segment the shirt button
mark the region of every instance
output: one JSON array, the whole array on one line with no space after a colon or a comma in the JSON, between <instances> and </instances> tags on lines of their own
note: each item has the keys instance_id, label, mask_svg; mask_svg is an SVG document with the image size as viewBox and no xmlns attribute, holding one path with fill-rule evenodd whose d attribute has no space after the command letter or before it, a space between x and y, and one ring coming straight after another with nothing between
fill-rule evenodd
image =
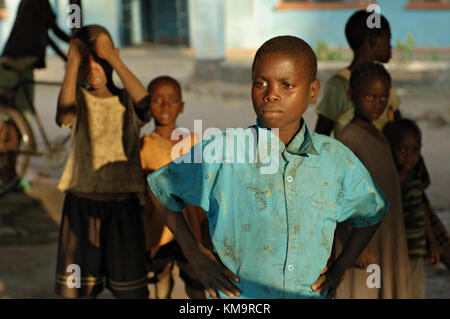
<instances>
[{"instance_id":1,"label":"shirt button","mask_svg":"<svg viewBox=\"0 0 450 319\"><path fill-rule=\"evenodd\" d=\"M287 176L286 181L287 179L287 182L291 183L294 179L292 176Z\"/></svg>"},{"instance_id":2,"label":"shirt button","mask_svg":"<svg viewBox=\"0 0 450 319\"><path fill-rule=\"evenodd\" d=\"M293 265L289 265L288 268L289 271L291 271L295 268L294 267Z\"/></svg>"}]
</instances>

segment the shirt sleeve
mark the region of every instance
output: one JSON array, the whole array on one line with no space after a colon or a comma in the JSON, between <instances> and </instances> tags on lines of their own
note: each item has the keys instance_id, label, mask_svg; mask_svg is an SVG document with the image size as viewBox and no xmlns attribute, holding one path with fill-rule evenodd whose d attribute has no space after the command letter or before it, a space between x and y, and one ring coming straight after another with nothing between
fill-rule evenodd
<instances>
[{"instance_id":1,"label":"shirt sleeve","mask_svg":"<svg viewBox=\"0 0 450 319\"><path fill-rule=\"evenodd\" d=\"M135 110L136 113L138 117L142 122L147 123L151 120L152 116L151 107L150 109L150 104L151 98L150 100L150 95L146 95L142 100L135 104L133 103Z\"/></svg>"},{"instance_id":2,"label":"shirt sleeve","mask_svg":"<svg viewBox=\"0 0 450 319\"><path fill-rule=\"evenodd\" d=\"M327 81L324 90L324 94L316 109L316 113L325 117L334 122L336 122L340 115L346 112L351 107L351 103L347 97L348 83L342 76L335 75Z\"/></svg>"},{"instance_id":3,"label":"shirt sleeve","mask_svg":"<svg viewBox=\"0 0 450 319\"><path fill-rule=\"evenodd\" d=\"M153 194L160 202L164 206L168 209L175 212L181 212L184 207L188 205L201 207L204 211L208 212L210 207L210 195L221 165L220 163L206 163L201 158L202 150L205 145L205 141L194 145L190 152L179 157L175 160L151 174L147 178L149 186Z\"/></svg>"},{"instance_id":4,"label":"shirt sleeve","mask_svg":"<svg viewBox=\"0 0 450 319\"><path fill-rule=\"evenodd\" d=\"M395 89L392 87L391 86L389 99L388 104L388 105L392 107L393 111L397 111L398 110L401 103L401 99L400 98L396 93Z\"/></svg>"},{"instance_id":5,"label":"shirt sleeve","mask_svg":"<svg viewBox=\"0 0 450 319\"><path fill-rule=\"evenodd\" d=\"M347 221L352 227L359 228L372 226L380 222L390 209L390 202L376 183L375 183L367 170L355 155L349 154L348 156L349 166L346 173L349 175L345 177L341 187L341 200L338 206L338 222Z\"/></svg>"}]
</instances>

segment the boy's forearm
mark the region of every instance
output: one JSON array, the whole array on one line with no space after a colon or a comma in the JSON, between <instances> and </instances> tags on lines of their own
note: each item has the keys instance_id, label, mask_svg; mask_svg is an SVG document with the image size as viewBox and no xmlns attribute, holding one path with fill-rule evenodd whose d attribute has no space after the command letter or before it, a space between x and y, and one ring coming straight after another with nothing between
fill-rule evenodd
<instances>
[{"instance_id":1,"label":"boy's forearm","mask_svg":"<svg viewBox=\"0 0 450 319\"><path fill-rule=\"evenodd\" d=\"M153 194L150 189L149 193L153 203L157 211L161 216L164 222L176 239L182 249L183 253L187 258L189 260L191 256L197 252L199 247L199 243L188 226L185 219L183 214L178 212L174 212L169 210L161 204L157 198Z\"/></svg>"},{"instance_id":2,"label":"boy's forearm","mask_svg":"<svg viewBox=\"0 0 450 319\"><path fill-rule=\"evenodd\" d=\"M375 233L380 223L369 227L361 228L353 228L347 241L341 253L336 260L333 267L334 267L341 272L344 273L346 269L350 268L366 247Z\"/></svg>"},{"instance_id":3,"label":"boy's forearm","mask_svg":"<svg viewBox=\"0 0 450 319\"><path fill-rule=\"evenodd\" d=\"M136 104L142 101L146 97L148 96L148 93L142 84L132 72L128 68L122 61L117 54L112 54L107 60L108 62L117 73L119 76L126 90L131 97L134 103Z\"/></svg>"},{"instance_id":4,"label":"boy's forearm","mask_svg":"<svg viewBox=\"0 0 450 319\"><path fill-rule=\"evenodd\" d=\"M58 104L56 120L58 124L69 124L75 115L76 111L76 92L77 80L79 65L78 63L69 62L66 67L66 71L63 82L61 87L59 96L58 100Z\"/></svg>"}]
</instances>

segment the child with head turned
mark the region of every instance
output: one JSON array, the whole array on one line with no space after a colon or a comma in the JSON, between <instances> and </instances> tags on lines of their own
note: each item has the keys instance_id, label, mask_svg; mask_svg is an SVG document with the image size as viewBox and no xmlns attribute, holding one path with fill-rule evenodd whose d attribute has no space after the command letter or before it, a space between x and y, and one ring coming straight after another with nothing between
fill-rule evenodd
<instances>
[{"instance_id":1,"label":"child with head turned","mask_svg":"<svg viewBox=\"0 0 450 319\"><path fill-rule=\"evenodd\" d=\"M252 69L252 100L257 119L257 124L249 128L227 129L203 140L179 161L173 161L148 176L152 201L180 245L183 252L196 271L199 279L213 298L325 298L333 295L344 274L368 243L389 208L389 202L361 163L350 150L335 140L311 131L302 117L310 103L315 103L320 87L317 77L317 63L315 54L306 42L294 36L279 36L265 42L256 53ZM181 211L188 205L200 206L208 216L210 234L217 256L202 246L189 228ZM336 224L347 220L354 228L346 247L333 263L327 265L331 252ZM213 149L220 155L211 161L207 152ZM235 161L231 150L238 150L240 158L248 161ZM276 169L265 172L268 157Z\"/></svg>"},{"instance_id":2,"label":"child with head turned","mask_svg":"<svg viewBox=\"0 0 450 319\"><path fill-rule=\"evenodd\" d=\"M176 119L184 110L181 87L178 81L168 76L162 76L156 78L149 83L147 90L151 97L150 107L155 123L155 129L150 135L146 134L142 139L140 155L142 168L147 175L172 161L172 151L178 149L190 149L195 143L199 141L199 137L194 134L183 136L183 132L177 132ZM154 272L155 291L157 299L170 299L174 283L172 272L175 263L180 270L180 276L184 282L187 295L192 299L204 299L206 295L203 285L198 280L194 271L183 254L179 245L168 228L164 224L161 218L154 208L150 200L148 200L143 212L145 233L146 233L146 247L149 264L149 271ZM208 228L208 222L204 213L199 207L188 206L183 209L183 213L192 231L205 248L212 248ZM176 139L171 138L176 135Z\"/></svg>"},{"instance_id":3,"label":"child with head turned","mask_svg":"<svg viewBox=\"0 0 450 319\"><path fill-rule=\"evenodd\" d=\"M420 150L422 145L420 129L414 121L407 119L401 119L400 121L386 125L384 129L385 134L390 142L401 185L402 201L403 210L406 233L411 269L413 292L413 298L418 299L426 299L425 284L425 258L430 257L430 267L439 264L440 252L432 231L430 217L430 207L421 186L421 179L418 178L417 171L421 154Z\"/></svg>"},{"instance_id":4,"label":"child with head turned","mask_svg":"<svg viewBox=\"0 0 450 319\"><path fill-rule=\"evenodd\" d=\"M390 298L411 298L411 285L410 268L402 208L400 185L389 143L373 123L383 114L387 105L391 83L390 75L381 64L368 62L361 64L353 71L350 81L349 99L355 104L355 115L352 121L337 134L336 138L349 147L364 165L391 203L390 209L367 248L357 260L354 267L338 289L337 298ZM380 265L381 285L373 287L367 285L368 272L366 268L372 264ZM345 224L337 229L337 253L339 253L341 245L346 245Z\"/></svg>"},{"instance_id":5,"label":"child with head turned","mask_svg":"<svg viewBox=\"0 0 450 319\"><path fill-rule=\"evenodd\" d=\"M387 63L391 57L391 32L389 22L383 15L379 14L380 27L370 28L367 23L373 13L365 10L361 10L354 13L347 22L345 28L345 35L348 43L354 54L353 60L347 68L343 69L331 77L326 83L323 97L315 110L318 115L316 127L316 132L327 135L330 135L332 131L336 134L351 121L354 116L355 110L354 104L348 99L346 95L349 88L349 83L352 72L362 63L373 62ZM378 118L372 122L380 131L388 121L393 121L401 116L399 110L400 100L394 90L391 86L386 108Z\"/></svg>"},{"instance_id":6,"label":"child with head turned","mask_svg":"<svg viewBox=\"0 0 450 319\"><path fill-rule=\"evenodd\" d=\"M71 128L72 149L58 186L60 190L66 192L61 223L56 272L56 294L69 298L95 298L103 289L104 284L116 298L148 298L147 277L145 258L145 241L141 206L145 201L146 184L144 175L140 168L139 151L140 128L151 119L148 93L139 81L123 63L108 31L101 26L91 25L79 29L70 42L66 71L59 96L56 120L59 125ZM80 286L75 289L66 283L73 270L70 265L79 265ZM117 73L126 89L117 89L112 81L113 71Z\"/></svg>"}]
</instances>

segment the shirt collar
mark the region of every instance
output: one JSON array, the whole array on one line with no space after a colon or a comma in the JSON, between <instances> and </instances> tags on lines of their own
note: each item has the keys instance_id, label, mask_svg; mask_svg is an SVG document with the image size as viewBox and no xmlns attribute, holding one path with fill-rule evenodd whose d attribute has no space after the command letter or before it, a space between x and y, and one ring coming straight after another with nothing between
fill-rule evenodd
<instances>
[{"instance_id":1,"label":"shirt collar","mask_svg":"<svg viewBox=\"0 0 450 319\"><path fill-rule=\"evenodd\" d=\"M310 131L306 123L302 117L301 122L301 128L288 145L287 148L279 139L280 148L279 146L280 153L286 150L290 153L298 155L319 155L319 153L314 146L312 136ZM265 127L261 121L257 118L257 127L262 129L271 130Z\"/></svg>"}]
</instances>

